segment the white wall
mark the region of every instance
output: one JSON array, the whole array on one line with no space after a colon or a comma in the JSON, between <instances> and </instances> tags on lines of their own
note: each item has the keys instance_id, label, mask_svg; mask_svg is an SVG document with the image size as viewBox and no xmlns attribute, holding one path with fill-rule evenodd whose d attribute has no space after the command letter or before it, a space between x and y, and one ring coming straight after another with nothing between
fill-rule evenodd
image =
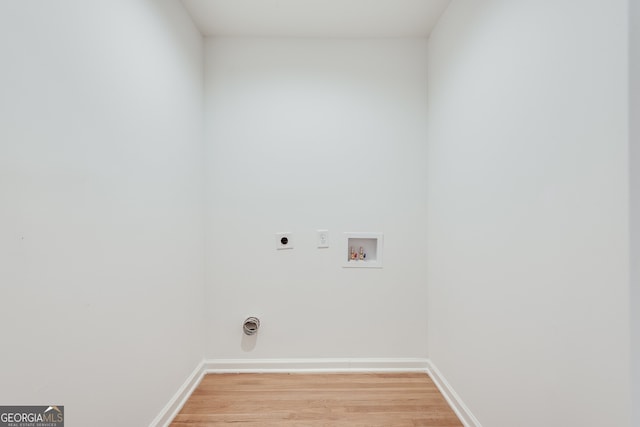
<instances>
[{"instance_id":1,"label":"white wall","mask_svg":"<svg viewBox=\"0 0 640 427\"><path fill-rule=\"evenodd\" d=\"M209 39L206 43L207 158L209 206L208 219L207 357L215 358L426 357L425 232L425 217L426 57L426 40L254 39ZM384 269L342 269L345 252L341 236L344 231L384 231ZM243 338L241 323L247 315L259 315L263 324L255 342ZM276 252L274 232L293 231L296 249ZM330 249L316 249L315 229L330 229Z\"/></svg>"},{"instance_id":2,"label":"white wall","mask_svg":"<svg viewBox=\"0 0 640 427\"><path fill-rule=\"evenodd\" d=\"M567 0L552 2L491 0L480 2L454 0L434 31L429 42L430 127L428 156L428 333L430 357L484 426L625 426L630 424L629 377L627 68L627 1Z\"/></svg>"},{"instance_id":3,"label":"white wall","mask_svg":"<svg viewBox=\"0 0 640 427\"><path fill-rule=\"evenodd\" d=\"M632 425L636 426L640 425L640 5L637 1L629 0L630 16L629 24L630 38L629 74L630 94L630 114L629 119L630 133L629 137L630 145L631 203L630 217L631 233L631 305L631 341L632 349L631 353L632 369L632 393L633 420Z\"/></svg>"},{"instance_id":4,"label":"white wall","mask_svg":"<svg viewBox=\"0 0 640 427\"><path fill-rule=\"evenodd\" d=\"M54 2L4 1L0 3L0 217L0 334L3 343L0 358L0 403L5 404L64 404L68 425L101 426L114 425L140 426L149 424L203 357L203 291L202 40L179 3L173 1L129 0L98 2L59 0Z\"/></svg>"}]
</instances>

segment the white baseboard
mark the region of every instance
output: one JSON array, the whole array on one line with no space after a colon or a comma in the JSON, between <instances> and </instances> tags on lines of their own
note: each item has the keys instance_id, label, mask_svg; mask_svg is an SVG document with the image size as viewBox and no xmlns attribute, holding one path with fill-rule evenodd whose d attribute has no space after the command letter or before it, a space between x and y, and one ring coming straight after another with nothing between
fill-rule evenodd
<instances>
[{"instance_id":1,"label":"white baseboard","mask_svg":"<svg viewBox=\"0 0 640 427\"><path fill-rule=\"evenodd\" d=\"M150 427L168 427L172 421L182 408L188 399L204 377L205 373L205 362L201 361L198 365L155 419L151 422Z\"/></svg>"},{"instance_id":2,"label":"white baseboard","mask_svg":"<svg viewBox=\"0 0 640 427\"><path fill-rule=\"evenodd\" d=\"M465 427L482 427L479 421L472 413L435 365L429 360L427 360L427 372L445 399L461 421Z\"/></svg>"},{"instance_id":3,"label":"white baseboard","mask_svg":"<svg viewBox=\"0 0 640 427\"><path fill-rule=\"evenodd\" d=\"M312 373L335 372L427 372L427 359L415 358L381 359L368 358L346 359L318 359L214 359L205 361L205 373Z\"/></svg>"}]
</instances>

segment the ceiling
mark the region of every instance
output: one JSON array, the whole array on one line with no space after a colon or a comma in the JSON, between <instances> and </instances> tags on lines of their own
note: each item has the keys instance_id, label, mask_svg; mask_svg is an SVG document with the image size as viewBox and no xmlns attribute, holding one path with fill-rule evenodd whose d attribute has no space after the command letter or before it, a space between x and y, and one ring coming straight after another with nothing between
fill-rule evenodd
<instances>
[{"instance_id":1,"label":"ceiling","mask_svg":"<svg viewBox=\"0 0 640 427\"><path fill-rule=\"evenodd\" d=\"M448 5L451 0L181 0L204 36L232 36L287 37L427 37L439 17Z\"/></svg>"}]
</instances>

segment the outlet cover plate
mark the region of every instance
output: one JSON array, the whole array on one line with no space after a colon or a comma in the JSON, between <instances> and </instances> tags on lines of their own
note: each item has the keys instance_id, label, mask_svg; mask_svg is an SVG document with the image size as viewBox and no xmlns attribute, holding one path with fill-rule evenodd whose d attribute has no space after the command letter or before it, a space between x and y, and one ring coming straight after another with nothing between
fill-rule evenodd
<instances>
[{"instance_id":1,"label":"outlet cover plate","mask_svg":"<svg viewBox=\"0 0 640 427\"><path fill-rule=\"evenodd\" d=\"M281 232L275 234L276 238L276 250L292 249L294 248L292 234L294 233L288 232Z\"/></svg>"},{"instance_id":2,"label":"outlet cover plate","mask_svg":"<svg viewBox=\"0 0 640 427\"><path fill-rule=\"evenodd\" d=\"M318 229L317 232L317 247L320 248L328 248L329 246L329 231L325 229Z\"/></svg>"}]
</instances>

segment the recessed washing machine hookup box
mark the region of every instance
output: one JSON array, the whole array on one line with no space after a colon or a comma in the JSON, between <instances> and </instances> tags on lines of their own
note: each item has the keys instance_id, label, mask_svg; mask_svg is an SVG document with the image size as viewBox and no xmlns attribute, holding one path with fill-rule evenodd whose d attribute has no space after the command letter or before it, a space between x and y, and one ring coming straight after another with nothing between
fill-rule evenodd
<instances>
[{"instance_id":1,"label":"recessed washing machine hookup box","mask_svg":"<svg viewBox=\"0 0 640 427\"><path fill-rule=\"evenodd\" d=\"M343 254L344 258L343 267L368 268L382 268L383 237L383 233L377 232L348 232L344 234L345 247Z\"/></svg>"}]
</instances>

